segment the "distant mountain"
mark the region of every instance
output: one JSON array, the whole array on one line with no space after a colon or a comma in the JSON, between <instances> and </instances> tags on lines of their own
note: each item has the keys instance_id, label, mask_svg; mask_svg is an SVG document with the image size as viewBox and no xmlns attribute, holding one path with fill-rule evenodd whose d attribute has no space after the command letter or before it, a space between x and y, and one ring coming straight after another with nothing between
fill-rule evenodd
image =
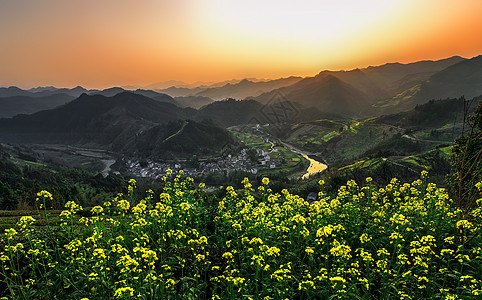
<instances>
[{"instance_id":1,"label":"distant mountain","mask_svg":"<svg viewBox=\"0 0 482 300\"><path fill-rule=\"evenodd\" d=\"M35 95L35 93L25 90L19 88L14 86L10 86L12 87L0 87L0 97L5 97L24 96L29 96L34 97Z\"/></svg>"},{"instance_id":2,"label":"distant mountain","mask_svg":"<svg viewBox=\"0 0 482 300\"><path fill-rule=\"evenodd\" d=\"M110 97L127 91L119 87L114 87L102 90L87 90L79 88L68 90L71 95L65 94L59 92L67 89L58 89L54 87L39 87L28 90L23 90L16 87L5 88L0 89L0 93L4 95L17 95L0 97L0 117L12 117L18 114L30 114L45 110L54 108L60 105L64 104L77 97L71 96L77 94L82 91L89 95L100 95ZM150 90L140 89L130 92L153 99L157 101L175 104L180 107L189 107L197 109L214 101L208 97L196 96L181 97L176 100L172 97L166 94ZM52 94L55 92L60 94Z\"/></svg>"},{"instance_id":3,"label":"distant mountain","mask_svg":"<svg viewBox=\"0 0 482 300\"><path fill-rule=\"evenodd\" d=\"M111 88L110 88L102 90L92 90L88 91L88 94L91 95L100 95L108 97L111 97L117 94L121 93L125 91L123 88L117 87L113 87Z\"/></svg>"},{"instance_id":4,"label":"distant mountain","mask_svg":"<svg viewBox=\"0 0 482 300\"><path fill-rule=\"evenodd\" d=\"M366 96L361 92L347 83L332 75L328 75L321 73L314 77L306 78L290 86L278 89L261 95L252 99L264 103L268 103L278 95L282 95L287 100L301 104L306 107L314 107L325 113L332 113L356 115L361 111L366 101Z\"/></svg>"},{"instance_id":5,"label":"distant mountain","mask_svg":"<svg viewBox=\"0 0 482 300\"><path fill-rule=\"evenodd\" d=\"M228 145L234 141L227 131L209 122L201 124L193 121L187 122L182 129L177 125L173 125L193 116L194 110L181 108L171 103L157 101L147 97L130 92L123 92L111 97L83 94L78 98L58 108L39 112L31 115L22 115L9 119L0 119L0 141L7 142L30 143L64 143L103 148L123 153L125 151L132 154L139 154L140 148L145 155L161 153L161 148L166 152L173 151L172 155L179 156L198 151L205 153L221 148L220 143ZM158 141L165 141L168 136L172 136L172 142L157 144ZM206 142L200 141L201 136Z\"/></svg>"},{"instance_id":6,"label":"distant mountain","mask_svg":"<svg viewBox=\"0 0 482 300\"><path fill-rule=\"evenodd\" d=\"M181 107L190 107L196 109L198 109L204 106L214 102L211 98L199 96L186 96L184 97L175 97L174 99L175 103L179 105Z\"/></svg>"},{"instance_id":7,"label":"distant mountain","mask_svg":"<svg viewBox=\"0 0 482 300\"><path fill-rule=\"evenodd\" d=\"M231 121L227 117L232 107L242 107L236 102L223 103L221 107L211 106L212 102L230 98L255 100L265 105L281 94L281 101L300 104L300 110L315 108L319 110L304 115L339 115L348 117L387 114L407 110L432 99L465 96L469 98L482 94L481 56L470 59L455 56L450 58L434 61L422 61L406 64L392 63L347 71L323 71L313 77L291 77L272 80L246 79L214 83L200 82L189 84L177 81L170 81L154 84L145 89L136 89L133 93L148 97L156 101L174 104L180 107L200 109L204 106L210 106L197 113L190 111L189 115L198 118L205 115L213 119L219 119L222 125L238 123L243 117L232 114ZM96 94L111 97L124 92L124 88L116 87L103 90L87 90L79 86L72 89L59 89L52 87L39 87L28 90L23 90L16 87L0 88L0 98L19 96L37 98L46 104L32 104L32 99L26 99L26 106L17 110L23 113L32 113L39 109L52 108L51 102L59 103L63 101L56 95L56 101L44 97L61 94L75 98L84 93L92 95ZM8 113L4 113L0 116L13 116L11 105ZM227 115L223 115L223 108L229 111ZM241 109L255 108L249 105ZM207 111L213 108L216 113ZM248 120L253 114L249 112Z\"/></svg>"},{"instance_id":8,"label":"distant mountain","mask_svg":"<svg viewBox=\"0 0 482 300\"><path fill-rule=\"evenodd\" d=\"M89 91L82 87L78 86L72 89L64 88L44 87L40 87L29 90L24 90L17 87L0 88L0 97L24 96L37 97L43 97L50 96L56 94L65 94L75 98L80 96L82 93L86 93Z\"/></svg>"},{"instance_id":9,"label":"distant mountain","mask_svg":"<svg viewBox=\"0 0 482 300\"><path fill-rule=\"evenodd\" d=\"M404 64L400 63L389 63L379 66L373 66L361 69L356 69L349 71L322 71L319 75L325 74L332 75L349 84L365 95L366 99L369 103L374 103L380 100L384 100L390 98L407 89L411 88L424 81L437 72L441 71L448 67L465 60L465 58L455 56L450 58L434 61L421 61L413 63Z\"/></svg>"},{"instance_id":10,"label":"distant mountain","mask_svg":"<svg viewBox=\"0 0 482 300\"><path fill-rule=\"evenodd\" d=\"M266 103L277 94L283 95L287 100L299 103L306 107L314 107L325 113L333 113L348 116L357 116L371 114L370 106L379 102L383 103L397 95L401 90L414 89L420 84L435 74L449 67L465 61L466 59L459 57L450 58L436 61L422 61L408 64L392 63L379 66L347 71L323 71L313 77L308 77L292 85L266 93L251 99Z\"/></svg>"},{"instance_id":11,"label":"distant mountain","mask_svg":"<svg viewBox=\"0 0 482 300\"><path fill-rule=\"evenodd\" d=\"M229 98L242 99L250 97L255 97L269 91L294 84L302 79L301 77L289 77L279 79L262 82L256 82L245 79L235 84L231 84L229 83L221 87L214 87L206 89L200 92L196 93L196 96L201 96L208 97L214 100L221 100Z\"/></svg>"},{"instance_id":12,"label":"distant mountain","mask_svg":"<svg viewBox=\"0 0 482 300\"><path fill-rule=\"evenodd\" d=\"M415 97L415 101L419 101L424 99L443 98L448 98L464 96L468 99L482 95L482 55L468 60L464 60L441 71L433 75L426 81L421 84L420 91Z\"/></svg>"},{"instance_id":13,"label":"distant mountain","mask_svg":"<svg viewBox=\"0 0 482 300\"><path fill-rule=\"evenodd\" d=\"M125 85L120 87L123 88L125 90L133 90L140 89L141 87L137 85Z\"/></svg>"},{"instance_id":14,"label":"distant mountain","mask_svg":"<svg viewBox=\"0 0 482 300\"><path fill-rule=\"evenodd\" d=\"M482 56L478 56L470 59L463 60L440 71L432 74L426 79L410 87L389 99L380 102L376 104L374 110L379 113L394 112L406 110L413 108L418 104L422 104L432 99L436 99L457 98L463 96L469 99L482 95Z\"/></svg>"},{"instance_id":15,"label":"distant mountain","mask_svg":"<svg viewBox=\"0 0 482 300\"><path fill-rule=\"evenodd\" d=\"M415 74L435 72L438 72L450 66L458 63L467 59L457 56L449 58L435 61L428 60L405 64L399 63L389 63L379 66L372 67L371 66L361 70L375 83L389 92L392 92L398 88L396 83L407 76Z\"/></svg>"},{"instance_id":16,"label":"distant mountain","mask_svg":"<svg viewBox=\"0 0 482 300\"><path fill-rule=\"evenodd\" d=\"M48 86L44 87L39 86L39 87L28 89L29 92L35 93L47 91L55 91L58 89L52 86Z\"/></svg>"},{"instance_id":17,"label":"distant mountain","mask_svg":"<svg viewBox=\"0 0 482 300\"><path fill-rule=\"evenodd\" d=\"M370 102L386 99L391 97L426 80L435 73L443 70L448 67L465 60L465 58L455 56L450 58L434 61L421 61L413 63L404 64L400 63L389 63L379 66L372 66L365 68L346 71L322 71L318 75L332 75L356 88L365 95Z\"/></svg>"},{"instance_id":18,"label":"distant mountain","mask_svg":"<svg viewBox=\"0 0 482 300\"><path fill-rule=\"evenodd\" d=\"M150 98L161 102L175 103L174 99L170 96L166 94L157 92L156 91L141 89L135 89L137 90L129 91L130 92ZM111 97L123 92L124 92L128 91L120 87L113 87L108 89L100 90L89 90L86 94L93 95L100 95L108 97Z\"/></svg>"},{"instance_id":19,"label":"distant mountain","mask_svg":"<svg viewBox=\"0 0 482 300\"><path fill-rule=\"evenodd\" d=\"M188 88L186 87L173 87L175 86L164 89L157 89L156 91L161 92L159 93L164 93L172 97L182 97L195 95L195 94L205 90L207 88L205 87Z\"/></svg>"},{"instance_id":20,"label":"distant mountain","mask_svg":"<svg viewBox=\"0 0 482 300\"><path fill-rule=\"evenodd\" d=\"M170 103L175 104L177 104L176 103L172 97L168 95L163 93L159 93L151 90L138 89L132 92L143 96L148 97L157 101Z\"/></svg>"},{"instance_id":21,"label":"distant mountain","mask_svg":"<svg viewBox=\"0 0 482 300\"><path fill-rule=\"evenodd\" d=\"M187 87L190 85L186 83L181 81L176 81L172 80L170 81L160 82L154 83L144 87L146 89L155 90L164 89L175 86L176 87Z\"/></svg>"},{"instance_id":22,"label":"distant mountain","mask_svg":"<svg viewBox=\"0 0 482 300\"><path fill-rule=\"evenodd\" d=\"M210 119L223 126L228 127L247 123L254 118L261 110L263 106L261 103L253 100L242 100L229 99L221 101L217 101L203 107L197 112L196 117L197 120Z\"/></svg>"},{"instance_id":23,"label":"distant mountain","mask_svg":"<svg viewBox=\"0 0 482 300\"><path fill-rule=\"evenodd\" d=\"M234 84L239 82L242 80L236 79L231 79L233 80L228 80L220 82L200 82L200 81L192 83L187 83L180 81L174 81L174 80L156 83L146 86L145 89L157 90L161 90L166 89L171 87L192 89L199 88L218 87L223 86L227 84Z\"/></svg>"},{"instance_id":24,"label":"distant mountain","mask_svg":"<svg viewBox=\"0 0 482 300\"><path fill-rule=\"evenodd\" d=\"M318 77L329 75L333 76L348 84L362 93L366 99L370 102L374 102L381 99L385 99L390 94L376 82L369 77L363 70L357 69L349 71L324 71L320 72L317 76Z\"/></svg>"},{"instance_id":25,"label":"distant mountain","mask_svg":"<svg viewBox=\"0 0 482 300\"><path fill-rule=\"evenodd\" d=\"M74 97L64 94L53 94L55 95L41 97L23 96L0 97L0 118L10 118L19 114L31 114L40 111L54 108L64 104L74 99Z\"/></svg>"},{"instance_id":26,"label":"distant mountain","mask_svg":"<svg viewBox=\"0 0 482 300\"><path fill-rule=\"evenodd\" d=\"M242 80L232 80L206 85L183 85L173 86L162 89L157 89L160 93L165 93L173 97L197 96L210 98L216 101L230 98L241 99L257 96L265 92L268 92L275 89L293 84L302 79L301 77L293 77L284 78L273 80L244 79Z\"/></svg>"},{"instance_id":27,"label":"distant mountain","mask_svg":"<svg viewBox=\"0 0 482 300\"><path fill-rule=\"evenodd\" d=\"M66 94L73 97L78 97L82 94L88 92L88 90L80 86L70 89L66 88L62 88L54 90L46 90L39 92L35 93L35 96L45 96L60 93Z\"/></svg>"}]
</instances>

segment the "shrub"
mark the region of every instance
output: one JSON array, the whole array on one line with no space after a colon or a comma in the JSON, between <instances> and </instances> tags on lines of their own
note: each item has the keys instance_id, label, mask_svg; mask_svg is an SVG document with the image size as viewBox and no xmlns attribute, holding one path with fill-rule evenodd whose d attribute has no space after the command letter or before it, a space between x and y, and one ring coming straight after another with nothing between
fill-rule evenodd
<instances>
[{"instance_id":1,"label":"shrub","mask_svg":"<svg viewBox=\"0 0 482 300\"><path fill-rule=\"evenodd\" d=\"M266 299L303 298L420 298L449 299L455 295L472 298L482 293L482 253L480 231L481 206L462 218L461 210L454 207L445 190L425 181L426 176L423 172L423 178L410 183L401 183L395 178L387 186L376 188L368 177L366 186L358 186L353 180L340 187L336 197L329 197L320 191L320 200L310 205L303 199L284 190L273 194L266 179L256 190L246 178L240 191L228 186L225 196L213 205L203 191L204 185L195 188L192 179L174 175L166 175L164 189L157 197L149 190L145 199L136 202L131 198L136 182L131 180L126 194L91 209L91 217L76 217L82 208L73 202L67 203L59 224L39 228L32 217L22 217L14 228L6 230L1 241L5 247L0 254L1 265L0 282L4 296L16 298L109 299L157 299L172 298L193 299L262 298ZM47 193L41 193L40 202L50 199Z\"/></svg>"}]
</instances>

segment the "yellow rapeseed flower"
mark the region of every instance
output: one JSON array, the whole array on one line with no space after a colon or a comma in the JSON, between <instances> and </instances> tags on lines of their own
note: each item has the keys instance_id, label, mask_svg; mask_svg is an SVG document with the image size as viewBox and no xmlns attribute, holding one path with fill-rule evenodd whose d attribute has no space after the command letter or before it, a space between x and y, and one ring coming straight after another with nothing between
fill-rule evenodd
<instances>
[{"instance_id":1,"label":"yellow rapeseed flower","mask_svg":"<svg viewBox=\"0 0 482 300\"><path fill-rule=\"evenodd\" d=\"M114 297L119 298L125 295L126 294L131 295L129 296L134 296L134 289L130 287L122 287L117 289L114 294Z\"/></svg>"}]
</instances>

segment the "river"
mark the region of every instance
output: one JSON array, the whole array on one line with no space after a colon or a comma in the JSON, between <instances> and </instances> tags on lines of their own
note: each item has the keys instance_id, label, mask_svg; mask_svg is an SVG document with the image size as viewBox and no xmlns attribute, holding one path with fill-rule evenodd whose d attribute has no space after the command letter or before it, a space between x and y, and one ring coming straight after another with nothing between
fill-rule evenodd
<instances>
[{"instance_id":1,"label":"river","mask_svg":"<svg viewBox=\"0 0 482 300\"><path fill-rule=\"evenodd\" d=\"M325 164L321 163L316 160L311 158L307 155L303 153L295 151L294 151L301 155L311 163L305 173L301 176L302 179L306 179L310 176L323 171L329 167Z\"/></svg>"},{"instance_id":2,"label":"river","mask_svg":"<svg viewBox=\"0 0 482 300\"><path fill-rule=\"evenodd\" d=\"M291 151L301 155L311 163L305 173L301 176L301 179L306 179L310 176L323 171L327 169L328 166L316 160L309 157L308 154L284 142L280 141L287 149Z\"/></svg>"}]
</instances>

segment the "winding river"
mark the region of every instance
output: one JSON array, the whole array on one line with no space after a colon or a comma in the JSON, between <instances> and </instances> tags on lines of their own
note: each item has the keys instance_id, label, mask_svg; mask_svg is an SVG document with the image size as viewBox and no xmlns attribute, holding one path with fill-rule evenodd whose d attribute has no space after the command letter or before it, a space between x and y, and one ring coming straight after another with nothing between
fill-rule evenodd
<instances>
[{"instance_id":1,"label":"winding river","mask_svg":"<svg viewBox=\"0 0 482 300\"><path fill-rule=\"evenodd\" d=\"M302 179L306 179L310 176L317 173L324 171L328 166L325 164L321 163L316 160L311 158L307 155L301 152L295 151L293 151L301 155L311 163L305 173L301 176Z\"/></svg>"},{"instance_id":2,"label":"winding river","mask_svg":"<svg viewBox=\"0 0 482 300\"><path fill-rule=\"evenodd\" d=\"M284 142L280 141L287 149L291 151L301 155L311 163L305 173L301 176L302 179L306 179L310 176L323 171L327 169L328 166L316 160L309 157L308 154Z\"/></svg>"},{"instance_id":3,"label":"winding river","mask_svg":"<svg viewBox=\"0 0 482 300\"><path fill-rule=\"evenodd\" d=\"M306 171L306 173L301 176L301 179L305 179L309 177L314 174L318 173L327 169L328 167L327 165L323 164L316 160L312 158L308 157L308 155L301 153L300 153L303 157L310 161L310 165Z\"/></svg>"}]
</instances>

